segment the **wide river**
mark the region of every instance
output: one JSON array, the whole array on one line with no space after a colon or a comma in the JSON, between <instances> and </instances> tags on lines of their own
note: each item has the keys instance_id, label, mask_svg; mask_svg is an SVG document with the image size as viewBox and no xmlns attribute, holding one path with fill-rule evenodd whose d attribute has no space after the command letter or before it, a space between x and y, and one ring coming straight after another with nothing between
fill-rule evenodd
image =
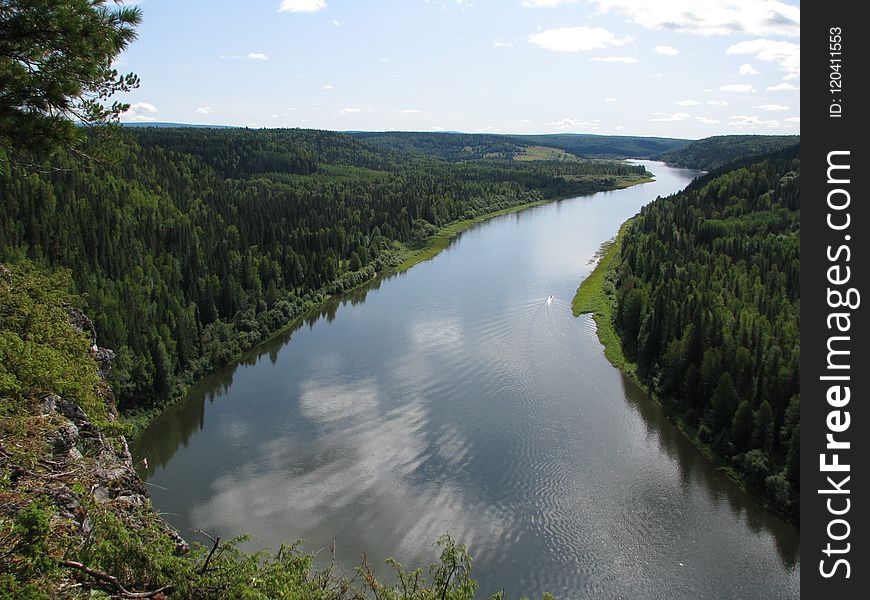
<instances>
[{"instance_id":1,"label":"wide river","mask_svg":"<svg viewBox=\"0 0 870 600\"><path fill-rule=\"evenodd\" d=\"M253 534L255 548L305 538L304 548L324 560L334 539L338 563L350 572L364 552L382 575L390 574L383 560L392 555L405 564L425 566L436 556L432 543L444 532L469 546L482 593L505 590L507 599L549 591L559 598L720 599L799 597L799 531L756 504L707 462L652 402L605 359L591 317L573 318L569 305L579 282L591 271L596 249L647 202L682 189L698 173L641 160L656 176L655 183L565 200L489 220L464 233L436 258L328 303L296 329L195 385L187 398L156 419L135 444L134 455L148 458L147 477L156 507L190 540L200 528L215 535Z\"/></svg>"}]
</instances>

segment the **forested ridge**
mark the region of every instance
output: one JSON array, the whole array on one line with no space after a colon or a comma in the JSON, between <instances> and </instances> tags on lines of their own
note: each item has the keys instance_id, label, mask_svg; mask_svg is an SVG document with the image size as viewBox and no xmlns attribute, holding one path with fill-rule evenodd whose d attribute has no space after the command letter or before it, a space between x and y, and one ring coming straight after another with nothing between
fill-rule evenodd
<instances>
[{"instance_id":1,"label":"forested ridge","mask_svg":"<svg viewBox=\"0 0 870 600\"><path fill-rule=\"evenodd\" d=\"M27 259L50 269L69 268L76 291L83 293L103 343L117 352L110 378L123 410L146 408L160 404L184 384L250 348L330 294L356 286L399 262L444 224L543 199L612 188L625 179L643 177L643 168L621 163L595 161L515 163L496 161L452 165L443 161L374 148L344 135L322 131L218 129L138 129L125 136L112 163L83 163L62 153L37 171L6 163L0 177L0 260L11 262Z\"/></svg>"},{"instance_id":2,"label":"forested ridge","mask_svg":"<svg viewBox=\"0 0 870 600\"><path fill-rule=\"evenodd\" d=\"M538 146L559 149L579 158L645 158L678 149L688 144L688 140L666 138L580 134L551 134L529 135L491 134L474 134L451 132L348 132L351 136L375 147L407 153L431 156L452 162L459 162L490 159L513 159L523 155L527 148Z\"/></svg>"},{"instance_id":3,"label":"forested ridge","mask_svg":"<svg viewBox=\"0 0 870 600\"><path fill-rule=\"evenodd\" d=\"M725 166L732 162L754 158L792 146L796 146L800 139L797 135L726 135L705 138L684 146L668 150L653 158L675 165L688 168L711 171Z\"/></svg>"},{"instance_id":4,"label":"forested ridge","mask_svg":"<svg viewBox=\"0 0 870 600\"><path fill-rule=\"evenodd\" d=\"M796 516L799 512L799 360L800 356L799 159L797 146L755 160L727 167L696 180L682 192L650 203L632 222L623 239L612 276L615 292L613 323L628 359L636 363L638 377L702 444L713 450L735 473L781 511Z\"/></svg>"}]
</instances>

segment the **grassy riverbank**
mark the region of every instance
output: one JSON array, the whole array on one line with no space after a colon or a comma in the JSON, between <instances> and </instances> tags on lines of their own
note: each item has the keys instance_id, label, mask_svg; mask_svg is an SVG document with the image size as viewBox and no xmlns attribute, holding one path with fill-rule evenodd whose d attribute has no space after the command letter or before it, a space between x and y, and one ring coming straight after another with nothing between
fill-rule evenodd
<instances>
[{"instance_id":1,"label":"grassy riverbank","mask_svg":"<svg viewBox=\"0 0 870 600\"><path fill-rule=\"evenodd\" d=\"M563 196L514 206L482 215L472 219L467 219L450 224L442 228L434 235L430 237L424 247L415 251L400 264L396 267L394 272L403 272L417 264L433 258L448 246L451 240L464 231L477 224L492 218L565 199ZM617 182L614 187L604 191L618 190L654 181L654 177L644 177L633 179L624 179Z\"/></svg>"},{"instance_id":2,"label":"grassy riverbank","mask_svg":"<svg viewBox=\"0 0 870 600\"><path fill-rule=\"evenodd\" d=\"M574 316L591 313L596 323L598 337L604 347L605 355L612 364L625 372L640 385L640 382L636 376L636 365L625 358L619 338L612 325L613 300L612 295L612 280L607 276L618 255L620 246L626 231L631 224L631 218L620 227L617 236L603 245L598 263L594 269L579 286L572 302L572 309Z\"/></svg>"}]
</instances>

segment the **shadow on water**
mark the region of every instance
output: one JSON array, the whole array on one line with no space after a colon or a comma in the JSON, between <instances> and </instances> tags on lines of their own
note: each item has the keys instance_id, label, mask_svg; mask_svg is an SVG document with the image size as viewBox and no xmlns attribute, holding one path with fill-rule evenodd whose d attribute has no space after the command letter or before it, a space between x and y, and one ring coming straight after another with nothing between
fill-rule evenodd
<instances>
[{"instance_id":1,"label":"shadow on water","mask_svg":"<svg viewBox=\"0 0 870 600\"><path fill-rule=\"evenodd\" d=\"M734 515L742 519L753 533L767 532L773 537L780 560L787 571L795 568L799 561L799 533L795 528L767 510L749 496L705 458L679 428L667 417L662 407L652 400L628 376L622 375L622 384L626 401L642 418L647 430L647 435L656 439L661 450L674 460L678 467L683 489L703 489L712 503L716 505L725 504Z\"/></svg>"},{"instance_id":2,"label":"shadow on water","mask_svg":"<svg viewBox=\"0 0 870 600\"><path fill-rule=\"evenodd\" d=\"M158 468L167 465L179 448L187 446L191 437L205 426L205 405L225 395L232 386L234 375L240 367L253 366L267 355L272 364L276 363L280 351L290 340L293 334L306 325L311 328L322 319L332 322L341 306L348 305L354 306L363 303L370 292L378 290L383 282L401 274L378 275L368 283L342 294L333 296L304 314L284 331L243 354L239 359L206 375L192 386L184 397L166 409L150 423L129 446L140 475L147 481ZM143 449L147 449L148 467L144 467L140 461L145 453Z\"/></svg>"}]
</instances>

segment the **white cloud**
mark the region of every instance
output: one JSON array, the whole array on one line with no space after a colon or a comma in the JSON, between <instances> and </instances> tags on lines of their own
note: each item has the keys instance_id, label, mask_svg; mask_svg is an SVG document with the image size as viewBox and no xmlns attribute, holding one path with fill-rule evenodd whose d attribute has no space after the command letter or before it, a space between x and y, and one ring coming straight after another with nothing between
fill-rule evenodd
<instances>
[{"instance_id":1,"label":"white cloud","mask_svg":"<svg viewBox=\"0 0 870 600\"><path fill-rule=\"evenodd\" d=\"M720 123L720 121L716 119L712 119L704 117L695 117L695 120L703 124L716 124Z\"/></svg>"},{"instance_id":2,"label":"white cloud","mask_svg":"<svg viewBox=\"0 0 870 600\"><path fill-rule=\"evenodd\" d=\"M724 85L719 88L721 91L739 93L754 93L755 89L752 85L748 84L727 84L729 85Z\"/></svg>"},{"instance_id":3,"label":"white cloud","mask_svg":"<svg viewBox=\"0 0 870 600\"><path fill-rule=\"evenodd\" d=\"M746 64L741 65L738 71L738 74L743 75L756 75L760 73L750 64L746 63Z\"/></svg>"},{"instance_id":4,"label":"white cloud","mask_svg":"<svg viewBox=\"0 0 870 600\"><path fill-rule=\"evenodd\" d=\"M794 43L765 39L757 39L738 42L727 49L725 54L732 55L753 55L760 60L776 63L780 69L788 73L800 73L800 46Z\"/></svg>"},{"instance_id":5,"label":"white cloud","mask_svg":"<svg viewBox=\"0 0 870 600\"><path fill-rule=\"evenodd\" d=\"M131 104L130 108L124 113L122 115L122 119L129 121L152 121L156 119L148 115L156 113L157 109L153 104L146 102L139 102L137 103Z\"/></svg>"},{"instance_id":6,"label":"white cloud","mask_svg":"<svg viewBox=\"0 0 870 600\"><path fill-rule=\"evenodd\" d=\"M497 48L501 48L512 47L514 43L503 41L497 37L493 42L493 46Z\"/></svg>"},{"instance_id":7,"label":"white cloud","mask_svg":"<svg viewBox=\"0 0 870 600\"><path fill-rule=\"evenodd\" d=\"M586 121L575 119L566 118L555 122L551 122L550 124L553 128L558 129L595 128L598 128L598 121Z\"/></svg>"},{"instance_id":8,"label":"white cloud","mask_svg":"<svg viewBox=\"0 0 870 600\"><path fill-rule=\"evenodd\" d=\"M564 28L545 30L529 35L528 41L544 49L561 52L572 52L585 51L604 48L608 46L621 46L633 40L629 35L621 38L607 30L599 27L594 28L582 27L562 27Z\"/></svg>"},{"instance_id":9,"label":"white cloud","mask_svg":"<svg viewBox=\"0 0 870 600\"><path fill-rule=\"evenodd\" d=\"M653 118L649 120L652 122L663 122L682 121L691 117L688 113L681 112L679 113L674 113L670 115L661 117Z\"/></svg>"},{"instance_id":10,"label":"white cloud","mask_svg":"<svg viewBox=\"0 0 870 600\"><path fill-rule=\"evenodd\" d=\"M779 84L772 86L767 87L766 90L771 92L786 91L797 91L799 88L789 83L784 82Z\"/></svg>"},{"instance_id":11,"label":"white cloud","mask_svg":"<svg viewBox=\"0 0 870 600\"><path fill-rule=\"evenodd\" d=\"M420 110L418 109L405 109L401 111L404 114L415 114L420 112Z\"/></svg>"},{"instance_id":12,"label":"white cloud","mask_svg":"<svg viewBox=\"0 0 870 600\"><path fill-rule=\"evenodd\" d=\"M340 21L334 19L334 20L331 21L331 23L334 27L338 27L341 25Z\"/></svg>"},{"instance_id":13,"label":"white cloud","mask_svg":"<svg viewBox=\"0 0 870 600\"><path fill-rule=\"evenodd\" d=\"M608 97L603 100L606 102L617 102L617 99L613 97Z\"/></svg>"},{"instance_id":14,"label":"white cloud","mask_svg":"<svg viewBox=\"0 0 870 600\"><path fill-rule=\"evenodd\" d=\"M637 58L629 56L607 56L605 57L595 57L589 60L592 62L599 62L618 63L622 63L631 64L639 62Z\"/></svg>"},{"instance_id":15,"label":"white cloud","mask_svg":"<svg viewBox=\"0 0 870 600\"><path fill-rule=\"evenodd\" d=\"M264 61L268 60L268 56L264 53L256 52L252 52L243 56L239 55L221 55L220 58L226 60L239 60L243 59L254 60L259 60Z\"/></svg>"},{"instance_id":16,"label":"white cloud","mask_svg":"<svg viewBox=\"0 0 870 600\"><path fill-rule=\"evenodd\" d=\"M592 0L603 11L617 11L638 24L651 29L662 29L705 36L743 34L800 37L800 8L777 0L670 0L666 2L658 2L647 0Z\"/></svg>"},{"instance_id":17,"label":"white cloud","mask_svg":"<svg viewBox=\"0 0 870 600\"><path fill-rule=\"evenodd\" d=\"M211 107L205 106L203 107L198 107L195 111L196 114L210 114L214 111Z\"/></svg>"},{"instance_id":18,"label":"white cloud","mask_svg":"<svg viewBox=\"0 0 870 600\"><path fill-rule=\"evenodd\" d=\"M326 84L322 86L323 91L324 90L333 90L334 88L334 86L330 84Z\"/></svg>"},{"instance_id":19,"label":"white cloud","mask_svg":"<svg viewBox=\"0 0 870 600\"><path fill-rule=\"evenodd\" d=\"M279 12L306 13L312 13L326 8L326 0L282 0L279 8Z\"/></svg>"},{"instance_id":20,"label":"white cloud","mask_svg":"<svg viewBox=\"0 0 870 600\"><path fill-rule=\"evenodd\" d=\"M569 3L576 2L576 0L524 0L521 2L522 6L534 8L548 7L554 7L561 4L565 4Z\"/></svg>"},{"instance_id":21,"label":"white cloud","mask_svg":"<svg viewBox=\"0 0 870 600\"><path fill-rule=\"evenodd\" d=\"M157 108L153 104L145 102L141 102L130 105L130 111L142 112L153 113L157 112Z\"/></svg>"},{"instance_id":22,"label":"white cloud","mask_svg":"<svg viewBox=\"0 0 870 600\"><path fill-rule=\"evenodd\" d=\"M729 117L734 120L727 124L732 127L750 127L752 128L761 126L772 127L776 127L780 126L779 120L765 120L755 116L738 115Z\"/></svg>"},{"instance_id":23,"label":"white cloud","mask_svg":"<svg viewBox=\"0 0 870 600\"><path fill-rule=\"evenodd\" d=\"M754 107L761 110L770 111L784 111L789 110L792 108L789 106L777 104L764 104L766 105L761 105Z\"/></svg>"},{"instance_id":24,"label":"white cloud","mask_svg":"<svg viewBox=\"0 0 870 600\"><path fill-rule=\"evenodd\" d=\"M346 107L335 113L338 115L344 115L353 114L361 112L361 108L351 107Z\"/></svg>"},{"instance_id":25,"label":"white cloud","mask_svg":"<svg viewBox=\"0 0 870 600\"><path fill-rule=\"evenodd\" d=\"M797 79L800 77L799 73L791 73L784 75L782 79L785 81L789 81Z\"/></svg>"},{"instance_id":26,"label":"white cloud","mask_svg":"<svg viewBox=\"0 0 870 600\"><path fill-rule=\"evenodd\" d=\"M730 103L726 100L711 100L707 101L708 106L709 105L716 106L728 106Z\"/></svg>"},{"instance_id":27,"label":"white cloud","mask_svg":"<svg viewBox=\"0 0 870 600\"><path fill-rule=\"evenodd\" d=\"M691 99L684 99L686 100L681 100L676 102L677 105L682 106L696 106L701 105L701 102Z\"/></svg>"},{"instance_id":28,"label":"white cloud","mask_svg":"<svg viewBox=\"0 0 870 600\"><path fill-rule=\"evenodd\" d=\"M671 56L679 54L679 50L673 47L664 45L659 45L654 48L655 52L662 55Z\"/></svg>"},{"instance_id":29,"label":"white cloud","mask_svg":"<svg viewBox=\"0 0 870 600\"><path fill-rule=\"evenodd\" d=\"M800 123L800 117L789 117L784 119L785 122L792 123Z\"/></svg>"}]
</instances>

